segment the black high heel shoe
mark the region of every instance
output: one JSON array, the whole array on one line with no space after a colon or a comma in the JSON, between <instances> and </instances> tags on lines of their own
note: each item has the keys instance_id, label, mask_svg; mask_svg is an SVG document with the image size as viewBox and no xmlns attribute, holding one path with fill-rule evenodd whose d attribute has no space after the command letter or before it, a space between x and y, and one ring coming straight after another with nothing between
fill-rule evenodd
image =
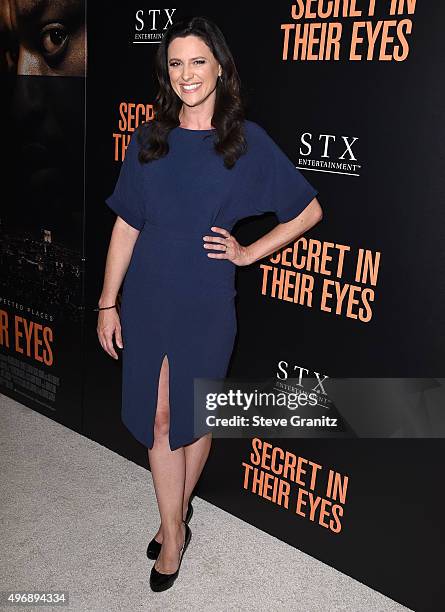
<instances>
[{"instance_id":1,"label":"black high heel shoe","mask_svg":"<svg viewBox=\"0 0 445 612\"><path fill-rule=\"evenodd\" d=\"M150 576L150 586L152 590L157 592L166 590L171 587L178 576L184 554L190 541L192 533L190 528L184 520L185 530L185 540L180 552L180 556L178 568L175 572L167 574L159 572L153 565Z\"/></svg>"},{"instance_id":2,"label":"black high heel shoe","mask_svg":"<svg viewBox=\"0 0 445 612\"><path fill-rule=\"evenodd\" d=\"M160 552L161 548L161 544L154 537L148 545L146 554L149 559L156 560ZM188 507L186 515L185 522L188 524L193 514L193 507L190 501L189 502Z\"/></svg>"}]
</instances>

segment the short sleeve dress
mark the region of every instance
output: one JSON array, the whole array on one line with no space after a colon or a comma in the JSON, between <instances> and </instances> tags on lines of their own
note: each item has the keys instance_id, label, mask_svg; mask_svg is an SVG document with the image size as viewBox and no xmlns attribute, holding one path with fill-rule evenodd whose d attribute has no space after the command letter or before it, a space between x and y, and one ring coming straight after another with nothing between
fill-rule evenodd
<instances>
[{"instance_id":1,"label":"short sleeve dress","mask_svg":"<svg viewBox=\"0 0 445 612\"><path fill-rule=\"evenodd\" d=\"M193 130L176 126L168 135L169 152L165 157L145 164L138 161L139 141L137 131L150 128L149 123L143 124L132 134L113 193L104 201L113 211L139 232L123 283L120 315L123 341L122 402L121 419L132 435L149 449L153 446L159 375L164 355L169 361L170 448L174 450L196 440L194 429L194 378L225 378L237 331L235 305L235 265L227 259L213 259L206 254L212 250L203 248L203 236L220 235L209 228L216 226L231 230L239 219L274 211L279 222L286 222L299 215L318 193L263 128L253 121L244 120L244 130L248 151L238 159L232 169L227 169L212 146L216 130Z\"/></svg>"}]
</instances>

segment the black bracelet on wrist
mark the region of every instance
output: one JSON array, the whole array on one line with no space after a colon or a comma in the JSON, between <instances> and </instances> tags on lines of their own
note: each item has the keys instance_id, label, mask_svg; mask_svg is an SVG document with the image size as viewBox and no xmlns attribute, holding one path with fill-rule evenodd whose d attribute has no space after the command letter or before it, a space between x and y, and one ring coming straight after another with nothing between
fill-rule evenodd
<instances>
[{"instance_id":1,"label":"black bracelet on wrist","mask_svg":"<svg viewBox=\"0 0 445 612\"><path fill-rule=\"evenodd\" d=\"M94 311L98 311L106 309L114 308L118 305L115 304L114 305L106 307L98 307L93 309Z\"/></svg>"}]
</instances>

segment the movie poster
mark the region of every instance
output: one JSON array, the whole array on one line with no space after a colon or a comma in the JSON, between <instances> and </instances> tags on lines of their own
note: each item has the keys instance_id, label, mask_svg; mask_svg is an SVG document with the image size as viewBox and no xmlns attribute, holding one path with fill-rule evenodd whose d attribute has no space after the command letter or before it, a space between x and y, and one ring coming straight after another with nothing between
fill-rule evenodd
<instances>
[{"instance_id":1,"label":"movie poster","mask_svg":"<svg viewBox=\"0 0 445 612\"><path fill-rule=\"evenodd\" d=\"M76 430L80 430L83 365L81 346L83 329L84 225L85 104L86 52L86 17L84 1L48 3L5 0L0 4L0 75L2 90L3 145L1 149L2 181L0 287L1 338L0 347L0 389L16 400Z\"/></svg>"}]
</instances>

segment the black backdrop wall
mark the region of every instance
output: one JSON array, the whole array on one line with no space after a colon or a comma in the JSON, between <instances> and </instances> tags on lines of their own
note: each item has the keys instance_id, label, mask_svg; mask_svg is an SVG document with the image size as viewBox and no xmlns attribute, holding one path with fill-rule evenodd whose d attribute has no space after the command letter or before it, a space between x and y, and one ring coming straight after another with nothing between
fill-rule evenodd
<instances>
[{"instance_id":1,"label":"black backdrop wall","mask_svg":"<svg viewBox=\"0 0 445 612\"><path fill-rule=\"evenodd\" d=\"M106 7L88 3L88 73L69 68L30 74L23 62L4 68L6 132L11 146L2 148L4 182L11 194L2 214L2 312L3 327L9 321L10 343L3 332L1 381L4 392L146 467L146 451L120 423L121 367L103 352L96 337L96 313L91 311L100 294L106 252L114 217L103 201L113 190L128 137L137 124L153 117L152 103L157 90L152 59L167 25L187 15L207 15L221 27L235 58L248 102L248 117L263 126L318 190L324 219L304 236L310 245L327 249L326 271L304 270L315 282L311 305L274 298L269 284L263 293L263 264L272 265L269 258L237 271L238 337L228 376L277 376L296 367L303 376L424 377L429 381L423 397L423 419L385 439L274 439L271 443L348 478L347 494L342 504L341 528L337 533L324 525L319 508L311 521L308 508L300 514L278 505L244 487L245 463L250 464L251 440L216 440L196 494L416 610L440 610L444 591L439 552L444 531L440 515L445 499L441 484L444 445L441 413L444 323L443 248L444 144L442 71L444 59L441 26L445 9L438 3L399 1L374 2L356 2L357 14L316 16L317 2L304 2L315 14L293 19L291 3L282 2L264 12L253 5L182 3L175 9L152 9L135 1ZM38 136L37 125L61 138L49 137L60 172L39 181L24 162L23 142ZM272 213L239 222L233 233L243 245L254 240L277 223ZM329 34L340 42L330 50L315 41L311 55L292 54L299 26L312 29L315 38ZM354 267L361 252L366 252L375 266L375 278L357 280ZM54 360L45 362L40 344L32 341L24 353L20 328L34 323L32 338L42 338ZM347 250L343 270L338 268L340 246ZM79 40L81 25L71 29L72 40ZM322 485L313 494L324 496Z\"/></svg>"}]
</instances>

